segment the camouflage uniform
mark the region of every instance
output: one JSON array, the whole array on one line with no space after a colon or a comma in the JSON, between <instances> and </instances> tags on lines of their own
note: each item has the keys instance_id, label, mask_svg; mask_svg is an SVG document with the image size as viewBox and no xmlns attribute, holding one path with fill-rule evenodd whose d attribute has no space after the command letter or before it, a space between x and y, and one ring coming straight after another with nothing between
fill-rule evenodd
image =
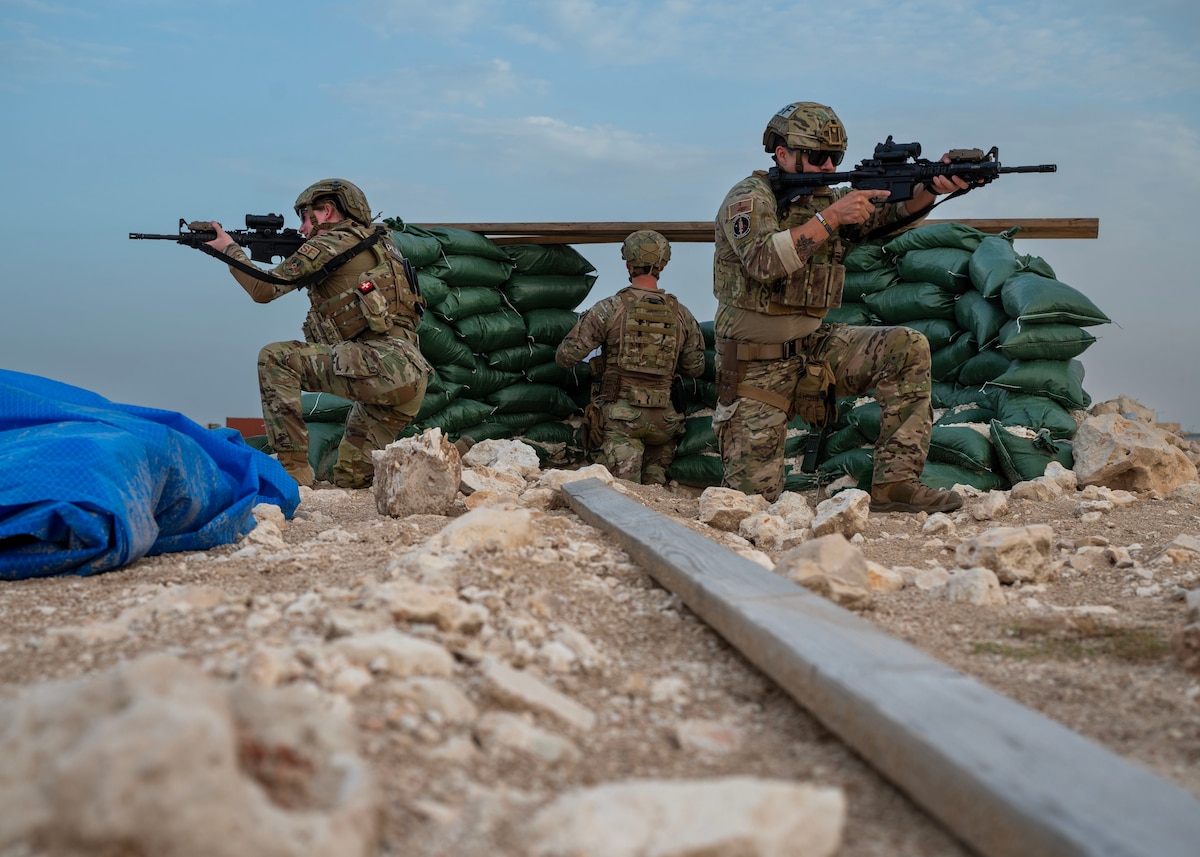
<instances>
[{"instance_id":1,"label":"camouflage uniform","mask_svg":"<svg viewBox=\"0 0 1200 857\"><path fill-rule=\"evenodd\" d=\"M383 333L366 329L348 341L331 344L315 343L306 323L306 341L294 340L269 344L259 352L258 373L267 435L276 452L307 451L309 438L301 407L301 391L330 393L353 401L334 469L334 481L341 487L355 488L369 486L373 477L372 450L383 448L411 423L420 407L432 368L421 353L416 328L420 317L410 309L393 316L393 326ZM319 269L331 258L361 242L372 231L349 219L317 226L314 234L298 251L268 273L294 282ZM369 249L355 255L328 276L306 286L313 309L355 288L364 273L377 265L377 255ZM295 286L275 285L231 267L231 273L257 303L266 303L294 290ZM250 260L236 243L225 250L227 256L245 263Z\"/></svg>"},{"instance_id":2,"label":"camouflage uniform","mask_svg":"<svg viewBox=\"0 0 1200 857\"><path fill-rule=\"evenodd\" d=\"M827 360L835 374L837 396L860 395L872 390L882 409L882 425L874 456L874 483L916 481L924 468L932 422L929 347L923 335L905 327L852 327L840 324L822 325L820 319L841 301L845 272L841 259L870 232L907 216L904 203L879 205L868 223L837 228L808 261L800 259L786 230L807 221L850 190L825 188L779 212L766 172L756 172L733 187L724 200L715 221L714 293L718 300L715 328L718 378L732 347L749 354L742 383L790 404L806 356ZM724 465L725 485L774 500L782 493L784 482L783 460L788 416L779 406L740 394L717 408L713 421Z\"/></svg>"},{"instance_id":3,"label":"camouflage uniform","mask_svg":"<svg viewBox=\"0 0 1200 857\"><path fill-rule=\"evenodd\" d=\"M667 292L630 285L586 311L556 349L556 363L568 369L599 348L605 370L600 382L600 405L603 417L603 440L596 458L616 477L636 482L666 484L668 468L673 460L678 437L683 433L685 418L671 403L670 389L675 373L691 378L702 375L704 367L704 343L700 329L691 312ZM620 367L622 339L641 307L649 307L666 318L674 315L676 331L669 355L661 353L662 341L648 341L633 359L644 369L658 368L655 374Z\"/></svg>"}]
</instances>

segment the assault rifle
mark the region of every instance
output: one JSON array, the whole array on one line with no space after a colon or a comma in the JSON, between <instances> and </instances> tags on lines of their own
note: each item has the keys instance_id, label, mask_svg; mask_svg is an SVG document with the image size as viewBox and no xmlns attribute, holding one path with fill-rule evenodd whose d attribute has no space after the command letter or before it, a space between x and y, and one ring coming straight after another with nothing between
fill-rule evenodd
<instances>
[{"instance_id":1,"label":"assault rifle","mask_svg":"<svg viewBox=\"0 0 1200 857\"><path fill-rule=\"evenodd\" d=\"M251 259L257 262L269 263L276 257L286 258L298 250L305 240L296 229L283 229L284 217L278 214L258 215L246 214L246 230L227 230L227 234L238 244L248 249ZM158 240L171 240L187 246L203 250L206 242L214 240L217 236L208 221L195 221L190 223L180 218L178 234L161 234L129 233L129 239Z\"/></svg>"},{"instance_id":2,"label":"assault rifle","mask_svg":"<svg viewBox=\"0 0 1200 857\"><path fill-rule=\"evenodd\" d=\"M917 143L895 143L890 134L886 141L876 145L873 158L864 160L851 171L826 173L784 173L777 166L769 169L769 177L780 212L798 198L812 195L818 188L848 182L856 190L891 191L886 201L892 203L912 199L917 184L928 185L935 176L960 177L972 187L988 183L1005 173L1043 173L1056 172L1057 166L1053 164L1007 167L1001 165L998 159L998 148L994 146L986 152L979 149L956 149L948 152L950 163L934 162L921 158L921 145Z\"/></svg>"}]
</instances>

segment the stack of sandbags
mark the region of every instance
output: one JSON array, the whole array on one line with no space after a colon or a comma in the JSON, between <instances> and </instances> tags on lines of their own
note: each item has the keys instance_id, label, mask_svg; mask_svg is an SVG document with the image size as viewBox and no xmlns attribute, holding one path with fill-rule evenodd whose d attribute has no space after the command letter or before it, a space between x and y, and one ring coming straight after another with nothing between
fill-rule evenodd
<instances>
[{"instance_id":1,"label":"stack of sandbags","mask_svg":"<svg viewBox=\"0 0 1200 857\"><path fill-rule=\"evenodd\" d=\"M1071 466L1071 444L1078 423L1071 414L1087 408L1092 400L1083 388L1084 369L1078 358L1096 339L1086 328L1111 321L1080 291L1056 279L1053 269L1040 257L1018 254L1012 243L1016 230L992 236L956 222L915 228L885 243L865 245L848 254L843 306L829 314L829 320L856 324L900 324L919 330L928 338L932 353L933 401L936 420L923 481L940 489L959 483L990 490L1040 475L1051 459ZM870 481L871 448L879 433L878 405L868 400L842 402L842 417L825 444L820 470L829 473L851 473L864 485ZM806 426L792 425L798 435L807 432Z\"/></svg>"},{"instance_id":2,"label":"stack of sandbags","mask_svg":"<svg viewBox=\"0 0 1200 857\"><path fill-rule=\"evenodd\" d=\"M1057 280L1051 267L1041 257L1017 255L1012 242L1016 230L993 236L959 223L947 223L913 229L890 240L861 246L846 257L847 275L842 306L830 312L828 321L859 325L906 325L923 333L931 345L935 425L923 481L940 488L964 483L986 490L1041 475L1050 459L1071 466L1071 444L1077 424L1071 413L1088 407L1091 399L1082 388L1083 366L1077 358L1096 338L1084 328L1110 320L1081 292ZM870 398L842 400L839 420L826 435L816 477L799 472L810 429L797 419L790 425L785 453L788 489L803 490L842 474L851 474L863 485L870 485L873 445L879 434L879 406ZM681 482L701 486L721 483L722 472L710 420L715 397L697 389L671 477Z\"/></svg>"},{"instance_id":3,"label":"stack of sandbags","mask_svg":"<svg viewBox=\"0 0 1200 857\"><path fill-rule=\"evenodd\" d=\"M497 245L480 234L444 227L426 229L388 220L398 247L417 265L418 281L428 307L418 330L422 351L436 369L417 419L404 433L406 437L436 426L452 439L466 435L476 440L517 437L530 441L548 460L561 464L578 457L578 431L568 418L580 411L588 398L591 381L585 365L566 371L553 362L555 349L579 317L575 308L585 301L596 279L594 267L571 247L563 245Z\"/></svg>"}]
</instances>

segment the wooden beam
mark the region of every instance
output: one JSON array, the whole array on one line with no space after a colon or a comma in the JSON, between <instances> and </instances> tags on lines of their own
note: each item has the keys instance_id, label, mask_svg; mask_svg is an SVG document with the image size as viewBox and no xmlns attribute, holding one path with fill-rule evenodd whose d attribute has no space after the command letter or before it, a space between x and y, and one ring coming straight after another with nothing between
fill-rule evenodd
<instances>
[{"instance_id":1,"label":"wooden beam","mask_svg":"<svg viewBox=\"0 0 1200 857\"><path fill-rule=\"evenodd\" d=\"M574 513L616 539L640 566L879 771L984 857L1111 857L1139 855L1195 857L1200 843L1200 803L1191 793L1056 722L989 689L854 614L628 498L593 478L563 485Z\"/></svg>"},{"instance_id":2,"label":"wooden beam","mask_svg":"<svg viewBox=\"0 0 1200 857\"><path fill-rule=\"evenodd\" d=\"M661 233L671 242L702 243L714 241L714 224L710 221L675 222L563 222L493 223L426 223L419 226L455 228L484 234L498 244L524 243L537 244L566 244L621 243L631 232L641 229L651 229ZM996 234L1019 226L1017 237L1025 239L1094 239L1098 237L1099 218L1010 218L1005 219L943 220L932 219L921 222L919 226L958 222L989 234Z\"/></svg>"}]
</instances>

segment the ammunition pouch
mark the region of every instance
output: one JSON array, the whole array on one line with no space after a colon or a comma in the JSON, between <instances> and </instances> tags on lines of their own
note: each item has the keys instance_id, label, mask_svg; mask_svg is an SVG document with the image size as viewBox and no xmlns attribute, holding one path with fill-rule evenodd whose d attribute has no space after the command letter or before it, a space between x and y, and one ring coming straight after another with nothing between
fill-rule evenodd
<instances>
[{"instance_id":1,"label":"ammunition pouch","mask_svg":"<svg viewBox=\"0 0 1200 857\"><path fill-rule=\"evenodd\" d=\"M334 321L314 308L310 308L302 325L302 330L305 340L310 343L331 346L340 343L343 339Z\"/></svg>"},{"instance_id":2,"label":"ammunition pouch","mask_svg":"<svg viewBox=\"0 0 1200 857\"><path fill-rule=\"evenodd\" d=\"M823 360L808 359L803 366L794 391L793 413L811 428L828 427L837 421L836 377L829 363Z\"/></svg>"}]
</instances>

